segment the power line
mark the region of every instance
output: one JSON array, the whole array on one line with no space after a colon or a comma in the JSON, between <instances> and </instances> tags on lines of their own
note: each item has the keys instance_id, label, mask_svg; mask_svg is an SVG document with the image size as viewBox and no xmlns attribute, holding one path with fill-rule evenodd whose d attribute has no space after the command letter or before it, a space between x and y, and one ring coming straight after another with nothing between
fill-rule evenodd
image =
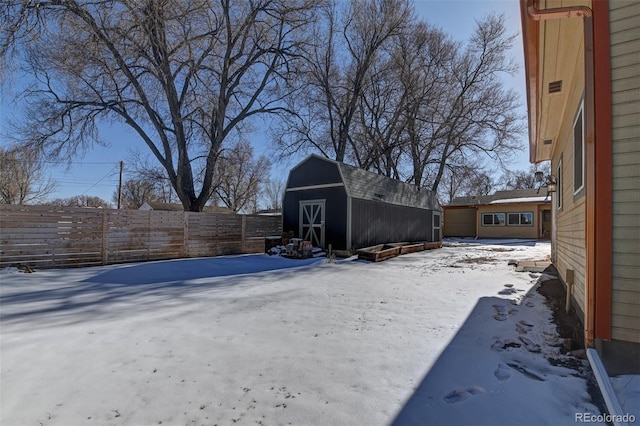
<instances>
[{"instance_id":1,"label":"power line","mask_svg":"<svg viewBox=\"0 0 640 426\"><path fill-rule=\"evenodd\" d=\"M116 165L113 167L100 179L89 188L80 195L85 195L85 194L96 186L103 180L109 176L113 171L116 168L120 166L118 165Z\"/></svg>"},{"instance_id":2,"label":"power line","mask_svg":"<svg viewBox=\"0 0 640 426\"><path fill-rule=\"evenodd\" d=\"M53 160L55 161L45 160L47 161L43 161L43 163L51 165L61 165L59 164L72 166L74 165L78 166L89 165L107 165L114 164L114 162L113 161L105 162L77 162L57 161Z\"/></svg>"}]
</instances>

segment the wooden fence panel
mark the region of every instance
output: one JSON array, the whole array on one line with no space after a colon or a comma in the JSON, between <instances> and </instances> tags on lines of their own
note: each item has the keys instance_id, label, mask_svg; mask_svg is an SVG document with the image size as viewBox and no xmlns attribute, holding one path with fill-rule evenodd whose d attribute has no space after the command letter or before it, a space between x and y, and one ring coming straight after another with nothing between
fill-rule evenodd
<instances>
[{"instance_id":1,"label":"wooden fence panel","mask_svg":"<svg viewBox=\"0 0 640 426\"><path fill-rule=\"evenodd\" d=\"M246 216L223 213L209 213L121 210L85 208L63 208L52 206L26 206L0 205L0 267L21 263L39 267L83 266L126 262L260 252L264 251L264 237L281 234L281 221L280 217Z\"/></svg>"},{"instance_id":2,"label":"wooden fence panel","mask_svg":"<svg viewBox=\"0 0 640 426\"><path fill-rule=\"evenodd\" d=\"M94 265L101 263L101 238L102 220L101 211L75 208L62 209L54 206L4 206L0 213L0 265L18 263L28 263L34 266L45 267Z\"/></svg>"}]
</instances>

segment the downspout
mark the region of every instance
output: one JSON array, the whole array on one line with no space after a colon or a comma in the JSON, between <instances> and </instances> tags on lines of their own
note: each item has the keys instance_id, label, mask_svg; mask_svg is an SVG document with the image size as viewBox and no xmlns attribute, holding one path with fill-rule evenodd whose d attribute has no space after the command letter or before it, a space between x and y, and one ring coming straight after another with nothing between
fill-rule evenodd
<instances>
[{"instance_id":1,"label":"downspout","mask_svg":"<svg viewBox=\"0 0 640 426\"><path fill-rule=\"evenodd\" d=\"M585 136L587 151L594 148L594 92L593 29L593 13L591 8L586 6L576 6L547 9L537 9L537 0L527 0L527 14L533 21L541 21L572 18L576 17L584 20L584 34L585 100ZM589 188L593 188L595 181L595 175L587 160L585 174L585 185L587 189L586 204L585 246L586 252L586 302L587 306L584 323L585 345L590 348L595 346L595 277L594 263L595 259L595 228L594 224L595 201L589 192Z\"/></svg>"}]
</instances>

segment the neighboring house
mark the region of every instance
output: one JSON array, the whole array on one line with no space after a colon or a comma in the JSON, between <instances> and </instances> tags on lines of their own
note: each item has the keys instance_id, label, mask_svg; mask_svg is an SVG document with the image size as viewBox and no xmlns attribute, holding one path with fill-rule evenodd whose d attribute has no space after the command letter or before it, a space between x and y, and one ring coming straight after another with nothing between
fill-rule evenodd
<instances>
[{"instance_id":1,"label":"neighboring house","mask_svg":"<svg viewBox=\"0 0 640 426\"><path fill-rule=\"evenodd\" d=\"M143 203L138 210L147 211L155 210L156 211L184 211L182 204L171 203L155 202L149 201Z\"/></svg>"},{"instance_id":2,"label":"neighboring house","mask_svg":"<svg viewBox=\"0 0 640 426\"><path fill-rule=\"evenodd\" d=\"M552 258L563 282L570 287L574 306L584 324L585 342L588 347L596 347L609 373L640 372L640 2L620 0L574 1L569 8L566 1L550 1L520 0L525 58L531 163L551 160L553 177L559 190L552 194L553 212Z\"/></svg>"},{"instance_id":3,"label":"neighboring house","mask_svg":"<svg viewBox=\"0 0 640 426\"><path fill-rule=\"evenodd\" d=\"M147 211L153 210L158 211L184 211L184 208L182 204L175 203L171 203L155 202L150 201L142 204L138 210ZM217 213L234 213L233 210L226 207L212 206L205 206L202 212Z\"/></svg>"},{"instance_id":4,"label":"neighboring house","mask_svg":"<svg viewBox=\"0 0 640 426\"><path fill-rule=\"evenodd\" d=\"M441 208L432 192L427 190L316 155L311 155L291 169L286 185L283 203L283 230L312 242L314 246L325 248L331 243L333 250L351 250L390 242L428 242L441 241Z\"/></svg>"},{"instance_id":5,"label":"neighboring house","mask_svg":"<svg viewBox=\"0 0 640 426\"><path fill-rule=\"evenodd\" d=\"M551 214L550 199L547 194L546 187L539 190L534 189L499 191L492 195L473 197L455 197L449 205L443 207L444 237L510 238L526 238L530 239L545 238L550 238L551 232Z\"/></svg>"}]
</instances>

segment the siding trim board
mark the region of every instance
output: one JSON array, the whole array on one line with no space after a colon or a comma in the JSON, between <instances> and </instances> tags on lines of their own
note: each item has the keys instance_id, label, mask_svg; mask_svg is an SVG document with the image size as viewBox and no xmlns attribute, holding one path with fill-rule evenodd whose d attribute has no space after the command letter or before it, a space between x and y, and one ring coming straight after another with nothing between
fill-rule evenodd
<instances>
[{"instance_id":1,"label":"siding trim board","mask_svg":"<svg viewBox=\"0 0 640 426\"><path fill-rule=\"evenodd\" d=\"M347 191L347 218L346 241L346 250L352 250L352 197L348 195Z\"/></svg>"},{"instance_id":2,"label":"siding trim board","mask_svg":"<svg viewBox=\"0 0 640 426\"><path fill-rule=\"evenodd\" d=\"M612 121L610 37L609 16L609 1L593 1L592 7L594 11L594 55L599 59L593 63L594 73L593 77L594 84L594 104L599 107L595 118L595 136L593 157L589 159L594 171L594 183L593 194L589 194L597 197L592 214L595 215L593 227L595 231L594 237L597 243L594 261L595 265L595 320L595 338L609 340L612 336L612 256L613 200L612 196L613 178L613 158Z\"/></svg>"},{"instance_id":3,"label":"siding trim board","mask_svg":"<svg viewBox=\"0 0 640 426\"><path fill-rule=\"evenodd\" d=\"M581 102L576 113L573 125L573 137L574 159L574 181L573 179L574 197L579 196L579 192L584 188L585 182L585 158L586 154L585 137L584 131L585 127L584 120L584 102Z\"/></svg>"}]
</instances>

